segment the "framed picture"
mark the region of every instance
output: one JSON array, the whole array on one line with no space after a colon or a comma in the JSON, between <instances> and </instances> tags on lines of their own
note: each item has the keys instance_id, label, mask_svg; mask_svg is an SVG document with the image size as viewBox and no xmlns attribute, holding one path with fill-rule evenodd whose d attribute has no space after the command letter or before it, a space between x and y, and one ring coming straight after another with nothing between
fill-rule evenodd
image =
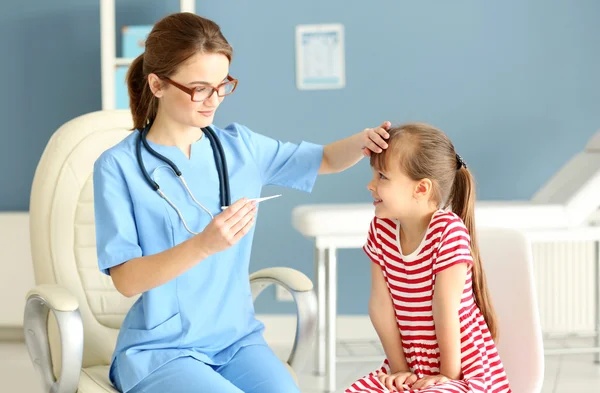
<instances>
[{"instance_id":1,"label":"framed picture","mask_svg":"<svg viewBox=\"0 0 600 393\"><path fill-rule=\"evenodd\" d=\"M343 24L321 24L317 25L296 25L296 80L297 88L301 90L336 89L345 87L345 66L344 33Z\"/></svg>"}]
</instances>

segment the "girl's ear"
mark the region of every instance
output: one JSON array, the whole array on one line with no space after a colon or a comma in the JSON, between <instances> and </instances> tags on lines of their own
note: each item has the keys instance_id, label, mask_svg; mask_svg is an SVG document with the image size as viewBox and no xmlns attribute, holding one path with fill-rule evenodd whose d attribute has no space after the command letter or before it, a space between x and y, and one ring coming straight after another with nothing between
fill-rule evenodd
<instances>
[{"instance_id":1,"label":"girl's ear","mask_svg":"<svg viewBox=\"0 0 600 393\"><path fill-rule=\"evenodd\" d=\"M415 188L414 195L415 199L419 200L428 201L430 198L432 190L432 182L429 178L425 178L418 181L416 186Z\"/></svg>"}]
</instances>

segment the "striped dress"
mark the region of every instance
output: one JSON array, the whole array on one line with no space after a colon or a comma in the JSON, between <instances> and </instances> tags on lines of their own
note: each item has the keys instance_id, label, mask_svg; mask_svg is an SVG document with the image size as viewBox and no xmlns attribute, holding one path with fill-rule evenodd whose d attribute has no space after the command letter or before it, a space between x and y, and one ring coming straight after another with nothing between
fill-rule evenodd
<instances>
[{"instance_id":1,"label":"striped dress","mask_svg":"<svg viewBox=\"0 0 600 393\"><path fill-rule=\"evenodd\" d=\"M396 220L374 218L371 224L367 241L363 249L372 261L380 265L392 297L402 341L403 351L410 369L419 378L430 375L436 375L440 373L439 350L435 333L432 306L436 274L456 264L465 263L472 265L473 261L470 252L470 236L461 219L452 212L439 210L433 216L422 242L411 255L402 255L399 239L399 226ZM495 345L482 315L474 300L471 277L471 268L467 274L459 312L461 339L461 357L462 379L432 386L418 391L429 393L462 392L511 393L509 384ZM379 371L390 373L387 358L379 369L360 379L344 392L348 393L369 392L378 393L391 392L375 377Z\"/></svg>"}]
</instances>

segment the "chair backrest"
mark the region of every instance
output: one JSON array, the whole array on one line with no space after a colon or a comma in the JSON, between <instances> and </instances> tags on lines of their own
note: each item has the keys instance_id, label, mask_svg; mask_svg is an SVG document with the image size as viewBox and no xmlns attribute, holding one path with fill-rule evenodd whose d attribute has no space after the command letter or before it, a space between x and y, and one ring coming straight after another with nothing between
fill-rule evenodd
<instances>
[{"instance_id":1,"label":"chair backrest","mask_svg":"<svg viewBox=\"0 0 600 393\"><path fill-rule=\"evenodd\" d=\"M32 254L36 284L57 284L69 290L78 300L84 327L84 367L109 364L120 326L126 313L136 299L128 299L118 293L114 287L110 278L99 271L96 257L92 176L94 162L103 151L116 144L131 132L132 122L130 112L126 110L91 112L71 120L59 128L49 140L36 170L32 186L30 205L30 229ZM51 349L60 348L55 327L50 323ZM52 350L54 366L58 364L58 350Z\"/></svg>"},{"instance_id":2,"label":"chair backrest","mask_svg":"<svg viewBox=\"0 0 600 393\"><path fill-rule=\"evenodd\" d=\"M544 358L542 337L534 279L531 246L525 235L514 229L479 228L477 232L482 261L494 307L498 317L499 337L497 346L513 391L521 393L537 393L541 391L544 372Z\"/></svg>"}]
</instances>

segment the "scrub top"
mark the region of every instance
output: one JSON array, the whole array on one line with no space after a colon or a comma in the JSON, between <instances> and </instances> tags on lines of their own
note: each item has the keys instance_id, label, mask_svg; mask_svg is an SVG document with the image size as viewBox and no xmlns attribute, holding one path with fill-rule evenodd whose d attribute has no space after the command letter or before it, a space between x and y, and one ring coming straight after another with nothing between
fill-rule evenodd
<instances>
[{"instance_id":1,"label":"scrub top","mask_svg":"<svg viewBox=\"0 0 600 393\"><path fill-rule=\"evenodd\" d=\"M265 326L255 318L249 279L249 265L254 228L232 247L206 258L178 277L141 295L128 312L121 327L111 365L111 381L115 384L116 372L124 393L130 390L149 374L173 359L188 356L211 365L226 364L240 348L249 345L266 345L262 335ZM136 160L136 148L139 132L134 130L131 135L103 153L95 163L93 178L98 265L101 271L108 274L110 268L138 257L160 253L192 237L185 228L177 213L146 181ZM264 185L278 185L311 192L323 157L323 146L304 142L297 144L278 141L256 133L239 124L233 124L223 129L212 126L223 145L229 173L232 203L243 197L254 198L259 196ZM151 147L172 161L178 166L195 198L215 216L221 213L218 175L209 139L204 136L192 145L189 160L178 147L159 145L148 141ZM142 155L146 169L169 199L177 206L192 231L201 232L212 218L194 203L181 183L169 166L150 154L142 146Z\"/></svg>"}]
</instances>

